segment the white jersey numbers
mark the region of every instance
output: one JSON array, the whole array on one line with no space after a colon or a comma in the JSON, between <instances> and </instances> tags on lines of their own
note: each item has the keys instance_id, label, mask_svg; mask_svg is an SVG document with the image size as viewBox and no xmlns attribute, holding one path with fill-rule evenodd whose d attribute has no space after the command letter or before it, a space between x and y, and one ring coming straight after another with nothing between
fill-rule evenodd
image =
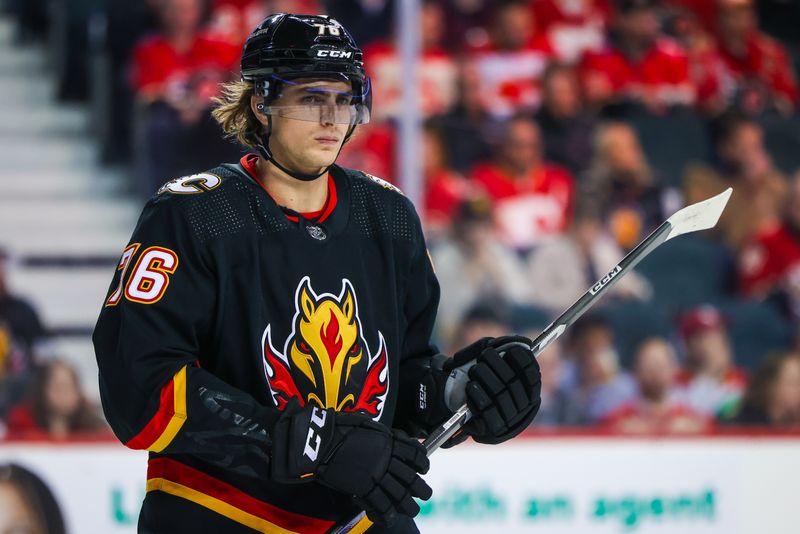
<instances>
[{"instance_id":1,"label":"white jersey numbers","mask_svg":"<svg viewBox=\"0 0 800 534\"><path fill-rule=\"evenodd\" d=\"M169 276L175 272L179 262L177 254L173 251L164 247L152 246L143 251L139 257L126 284L125 277L129 265L140 245L138 242L126 248L120 260L118 268L121 272L119 284L117 288L106 301L106 306L114 306L118 304L123 294L127 300L144 304L154 304L162 298L168 287L170 281Z\"/></svg>"},{"instance_id":2,"label":"white jersey numbers","mask_svg":"<svg viewBox=\"0 0 800 534\"><path fill-rule=\"evenodd\" d=\"M164 184L158 191L158 195L168 192L175 194L192 194L205 192L215 188L220 185L221 181L220 177L209 173L201 173L193 175L186 176L172 180Z\"/></svg>"},{"instance_id":3,"label":"white jersey numbers","mask_svg":"<svg viewBox=\"0 0 800 534\"><path fill-rule=\"evenodd\" d=\"M315 24L314 25L318 30L318 35L322 36L327 34L333 36L340 36L340 30L337 25Z\"/></svg>"},{"instance_id":4,"label":"white jersey numbers","mask_svg":"<svg viewBox=\"0 0 800 534\"><path fill-rule=\"evenodd\" d=\"M107 300L104 306L114 306L118 304L123 292L123 282L132 258L136 252L140 245L140 243L135 243L128 246L123 252L118 265L118 271L121 271L119 284L115 290Z\"/></svg>"}]
</instances>

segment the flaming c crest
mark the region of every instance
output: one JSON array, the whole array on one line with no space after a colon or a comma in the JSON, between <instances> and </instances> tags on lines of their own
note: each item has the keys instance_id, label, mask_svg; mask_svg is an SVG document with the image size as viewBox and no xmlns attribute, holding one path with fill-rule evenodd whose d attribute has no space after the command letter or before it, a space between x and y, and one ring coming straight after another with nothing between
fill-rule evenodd
<instances>
[{"instance_id":1,"label":"flaming c crest","mask_svg":"<svg viewBox=\"0 0 800 534\"><path fill-rule=\"evenodd\" d=\"M272 342L271 325L266 326L262 340L264 367L272 398L279 409L283 409L292 397L298 398L302 406L308 403L345 412L359 412L378 420L382 413L388 387L388 373L386 347L382 334L378 332L379 346L374 355L369 351L360 322L356 294L349 280L343 279L339 296L327 293L317 295L312 288L309 276L299 282L295 297L296 312L292 324L292 332L286 341L283 352L276 350Z\"/></svg>"}]
</instances>

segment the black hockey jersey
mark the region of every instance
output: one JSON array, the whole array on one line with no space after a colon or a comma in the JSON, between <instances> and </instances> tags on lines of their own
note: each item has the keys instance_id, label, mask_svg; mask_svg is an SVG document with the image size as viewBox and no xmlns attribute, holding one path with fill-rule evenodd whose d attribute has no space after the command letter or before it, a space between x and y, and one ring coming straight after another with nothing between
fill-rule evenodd
<instances>
[{"instance_id":1,"label":"black hockey jersey","mask_svg":"<svg viewBox=\"0 0 800 534\"><path fill-rule=\"evenodd\" d=\"M270 428L290 398L342 411L361 412L389 426L414 429L414 422L395 417L404 366L427 360L437 351L429 343L439 297L439 288L426 249L420 222L411 202L390 184L361 172L331 167L327 207L314 219L284 212L252 176L253 155L240 162L169 182L147 204L122 255L93 336L99 370L102 404L107 418L118 438L130 448L150 450L147 491L143 514L180 514L185 502L171 510L147 510L164 506L165 495L194 502L229 520L263 531L321 532L357 511L350 498L313 482L288 486L269 482ZM192 525L193 518L188 513L175 524Z\"/></svg>"}]
</instances>

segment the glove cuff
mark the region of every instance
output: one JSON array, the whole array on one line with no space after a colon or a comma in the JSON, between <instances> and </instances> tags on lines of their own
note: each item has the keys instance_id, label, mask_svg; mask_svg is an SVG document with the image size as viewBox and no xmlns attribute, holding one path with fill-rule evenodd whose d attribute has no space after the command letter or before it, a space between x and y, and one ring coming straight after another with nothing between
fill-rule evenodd
<instances>
[{"instance_id":1,"label":"glove cuff","mask_svg":"<svg viewBox=\"0 0 800 534\"><path fill-rule=\"evenodd\" d=\"M273 429L271 479L283 483L299 483L312 480L316 475L319 466L328 453L333 438L335 423L334 412L314 406L299 407L299 403L289 403Z\"/></svg>"}]
</instances>

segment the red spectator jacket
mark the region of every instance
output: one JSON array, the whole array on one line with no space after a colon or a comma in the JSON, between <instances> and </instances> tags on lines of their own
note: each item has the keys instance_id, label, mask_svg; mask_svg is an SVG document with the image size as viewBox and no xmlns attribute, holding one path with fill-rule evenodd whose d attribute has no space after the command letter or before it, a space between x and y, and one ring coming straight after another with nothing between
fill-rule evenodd
<instances>
[{"instance_id":1,"label":"red spectator jacket","mask_svg":"<svg viewBox=\"0 0 800 534\"><path fill-rule=\"evenodd\" d=\"M787 276L796 272L800 275L800 236L793 232L785 225L780 225L759 234L749 243L745 245L739 259L739 284L741 292L749 296L760 293L765 293L784 280Z\"/></svg>"},{"instance_id":2,"label":"red spectator jacket","mask_svg":"<svg viewBox=\"0 0 800 534\"><path fill-rule=\"evenodd\" d=\"M378 42L366 46L363 51L366 70L371 75L374 105L373 112L378 118L389 117L398 117L402 112L402 91L404 76L400 59L394 46L387 42ZM456 101L458 76L455 61L448 52L440 48L433 48L422 51L418 83L419 101L423 115L427 117L447 112Z\"/></svg>"},{"instance_id":3,"label":"red spectator jacket","mask_svg":"<svg viewBox=\"0 0 800 534\"><path fill-rule=\"evenodd\" d=\"M605 28L610 15L610 7L607 0L583 0L577 3L572 0L538 0L532 3L531 9L533 13L537 31L545 33L560 57L565 60L570 62L580 57L581 53L588 49L597 49L602 47L605 36Z\"/></svg>"},{"instance_id":4,"label":"red spectator jacket","mask_svg":"<svg viewBox=\"0 0 800 534\"><path fill-rule=\"evenodd\" d=\"M735 55L723 45L720 48L720 53L730 74L737 82L747 78L756 78L760 80L773 92L774 96L782 98L789 102L792 106L796 106L798 102L798 90L791 62L785 49L776 41L761 33L754 33L747 38L745 55L741 56Z\"/></svg>"},{"instance_id":5,"label":"red spectator jacket","mask_svg":"<svg viewBox=\"0 0 800 534\"><path fill-rule=\"evenodd\" d=\"M639 62L635 63L628 58L616 47L610 46L599 52L586 52L581 65L581 77L590 100L603 100L619 94L623 96L637 97L646 93L656 93L660 102L664 104L671 103L675 91L693 88L689 75L688 57L683 49L677 42L667 38L658 40Z\"/></svg>"},{"instance_id":6,"label":"red spectator jacket","mask_svg":"<svg viewBox=\"0 0 800 534\"><path fill-rule=\"evenodd\" d=\"M713 422L680 402L671 402L664 413L655 413L648 404L640 400L636 400L625 404L614 411L600 422L604 427L625 433L691 433L708 432L713 426Z\"/></svg>"},{"instance_id":7,"label":"red spectator jacket","mask_svg":"<svg viewBox=\"0 0 800 534\"><path fill-rule=\"evenodd\" d=\"M459 204L468 198L472 189L468 181L463 177L447 169L443 169L426 178L427 184L426 190L424 219L429 225L446 226L452 221L455 211Z\"/></svg>"},{"instance_id":8,"label":"red spectator jacket","mask_svg":"<svg viewBox=\"0 0 800 534\"><path fill-rule=\"evenodd\" d=\"M231 73L237 71L240 54L240 49L233 45L204 34L199 34L189 49L184 53L177 52L163 36L155 35L141 41L134 49L132 67L132 83L136 92L140 94L163 84L172 83L186 85L194 77L206 74L219 81L232 77Z\"/></svg>"},{"instance_id":9,"label":"red spectator jacket","mask_svg":"<svg viewBox=\"0 0 800 534\"><path fill-rule=\"evenodd\" d=\"M574 180L566 170L552 164L543 164L523 180L516 180L505 174L496 164L478 164L473 171L473 180L484 189L495 203L495 215L499 229L509 244L517 248L526 249L538 243L543 237L564 231L568 225L571 213L574 190Z\"/></svg>"},{"instance_id":10,"label":"red spectator jacket","mask_svg":"<svg viewBox=\"0 0 800 534\"><path fill-rule=\"evenodd\" d=\"M479 76L482 96L487 110L494 115L502 117L511 115L517 111L538 108L541 98L539 81L546 67L557 55L545 34L537 34L528 45L517 50L500 50L490 45L473 51L470 56L470 60L474 65Z\"/></svg>"}]
</instances>

